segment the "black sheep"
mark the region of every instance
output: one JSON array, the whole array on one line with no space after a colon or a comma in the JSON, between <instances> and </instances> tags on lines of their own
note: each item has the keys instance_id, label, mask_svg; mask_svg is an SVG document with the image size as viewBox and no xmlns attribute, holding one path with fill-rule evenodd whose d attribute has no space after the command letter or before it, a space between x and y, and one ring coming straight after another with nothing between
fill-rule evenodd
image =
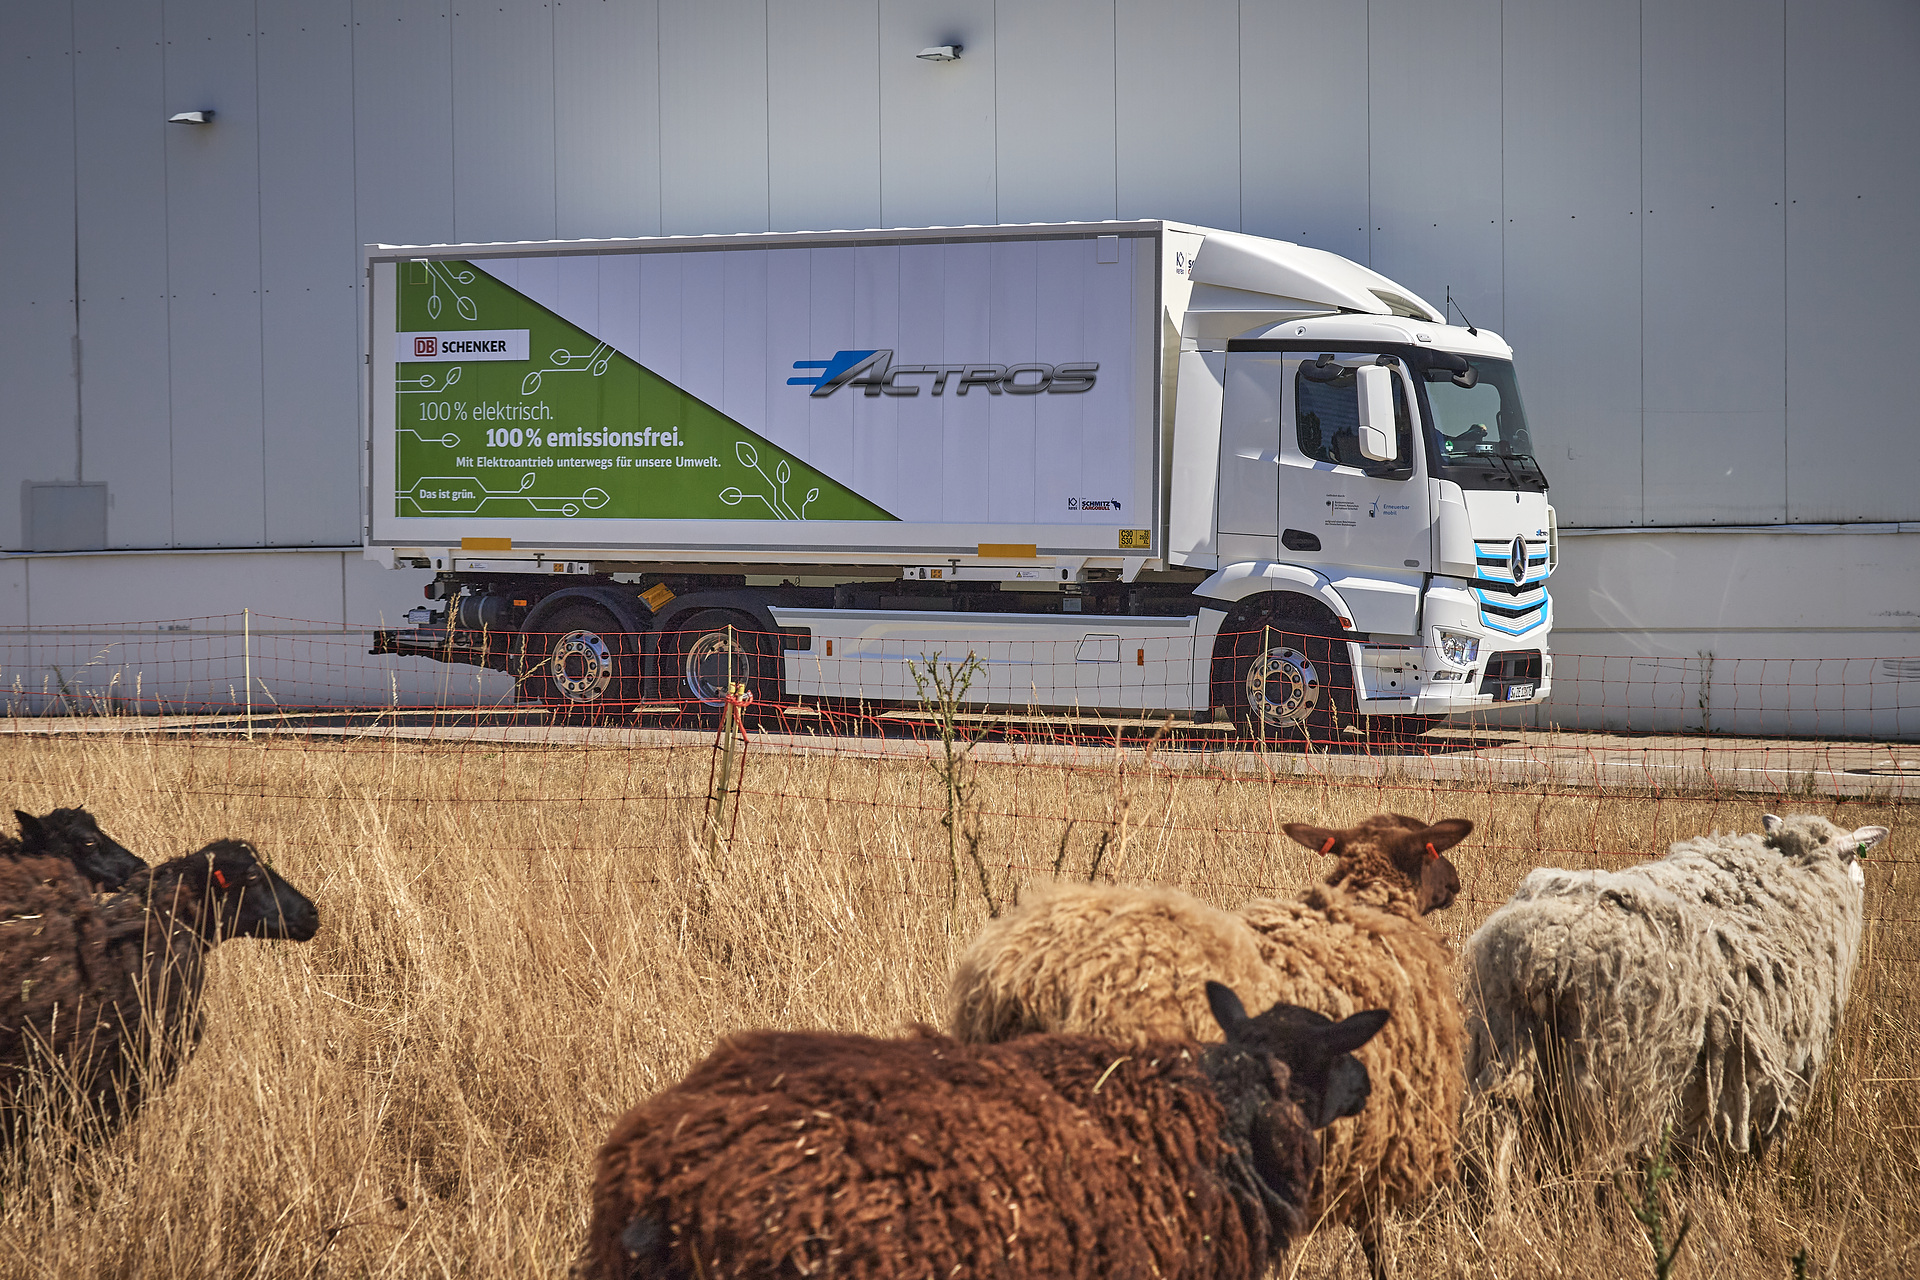
<instances>
[{"instance_id":1,"label":"black sheep","mask_svg":"<svg viewBox=\"0 0 1920 1280\"><path fill-rule=\"evenodd\" d=\"M899 1277L1257 1277L1303 1227L1320 1153L1313 1129L1360 1110L1371 1086L1352 1053L1387 1022L1385 1010L1367 1011L1340 1022L1284 1004L1250 1019L1231 989L1209 982L1207 995L1228 1043L1165 1041L1139 1046L1064 1034L1033 1035L994 1045L969 1045L922 1029L906 1039L758 1031L729 1038L685 1079L619 1120L597 1160L589 1238L579 1271L594 1278L833 1276L878 1280Z\"/></svg>"},{"instance_id":2,"label":"black sheep","mask_svg":"<svg viewBox=\"0 0 1920 1280\"><path fill-rule=\"evenodd\" d=\"M259 860L248 843L230 838L136 874L122 891L101 902L71 889L45 894L31 913L9 911L0 921L0 989L8 995L0 1010L0 1109L20 1108L31 1066L48 1062L71 1073L72 1094L62 1081L57 1094L85 1097L109 1129L134 1112L147 1093L163 1085L189 1059L201 1035L200 1001L207 953L222 940L238 937L310 939L319 927L315 905Z\"/></svg>"},{"instance_id":3,"label":"black sheep","mask_svg":"<svg viewBox=\"0 0 1920 1280\"><path fill-rule=\"evenodd\" d=\"M19 838L0 836L0 861L45 858L64 859L97 890L118 890L131 876L145 869L148 864L102 832L95 818L83 808L58 808L40 818L15 809L21 833ZM14 903L0 898L0 910L9 910ZM0 888L0 895L12 889L11 883Z\"/></svg>"}]
</instances>

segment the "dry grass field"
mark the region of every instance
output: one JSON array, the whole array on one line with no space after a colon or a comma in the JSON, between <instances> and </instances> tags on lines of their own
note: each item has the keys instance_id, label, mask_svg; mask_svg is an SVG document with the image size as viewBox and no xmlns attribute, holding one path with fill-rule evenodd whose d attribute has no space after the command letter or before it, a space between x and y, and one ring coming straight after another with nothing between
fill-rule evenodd
<instances>
[{"instance_id":1,"label":"dry grass field","mask_svg":"<svg viewBox=\"0 0 1920 1280\"><path fill-rule=\"evenodd\" d=\"M617 1113L680 1076L723 1034L752 1026L825 1027L888 1034L915 1020L938 1022L950 965L997 901L1053 870L1083 876L1098 849L1101 877L1177 883L1220 905L1294 889L1316 874L1312 855L1278 834L1283 820L1343 824L1380 809L1474 819L1478 831L1455 852L1466 894L1438 923L1462 939L1534 864L1607 865L1712 827L1756 829L1763 807L1893 827L1867 872L1868 937L1838 1055L1807 1118L1762 1163L1688 1170L1665 1190L1668 1232L1692 1218L1675 1277L1791 1277L1800 1250L1812 1277L1920 1275L1920 844L1911 812L1889 803L1621 791L1305 782L1282 775L1226 778L1201 769L980 766L973 795L980 862L949 866L942 780L922 761L751 752L725 840L702 840L712 752L104 735L80 738L0 737L0 771L11 808L87 804L118 839L155 862L229 833L250 838L321 907L322 933L309 945L236 941L215 953L205 1043L179 1080L110 1143L73 1154L64 1134L47 1131L0 1162L0 1273L24 1277L489 1277L562 1275L584 1232L588 1165ZM1618 1193L1595 1177L1529 1178L1515 1204L1497 1214L1457 1187L1395 1227L1394 1260L1400 1276L1651 1276L1646 1237ZM1361 1255L1345 1231L1320 1233L1287 1256L1283 1275L1362 1276Z\"/></svg>"}]
</instances>

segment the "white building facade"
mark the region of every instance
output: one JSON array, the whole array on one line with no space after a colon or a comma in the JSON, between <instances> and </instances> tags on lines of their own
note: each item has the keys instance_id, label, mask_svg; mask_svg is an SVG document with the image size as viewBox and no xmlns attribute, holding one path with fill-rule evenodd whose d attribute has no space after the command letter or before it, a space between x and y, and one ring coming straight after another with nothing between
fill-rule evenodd
<instances>
[{"instance_id":1,"label":"white building facade","mask_svg":"<svg viewBox=\"0 0 1920 1280\"><path fill-rule=\"evenodd\" d=\"M1163 217L1297 241L1359 260L1511 341L1564 537L1555 595L1556 700L1538 718L1569 724L1920 736L1920 414L1904 386L1906 313L1920 292L1920 7L1907 0L1195 0L1177 5L1108 0L806 0L432 0L44 0L0 6L0 640L9 682L91 681L70 669L79 650L230 630L245 609L284 644L326 642L333 658L270 675L284 696L353 699L373 682L338 666L364 646L360 629L418 604L424 573L378 569L362 559L362 245ZM381 696L500 686L407 661L378 676ZM955 62L915 57L936 44L961 48Z\"/></svg>"}]
</instances>

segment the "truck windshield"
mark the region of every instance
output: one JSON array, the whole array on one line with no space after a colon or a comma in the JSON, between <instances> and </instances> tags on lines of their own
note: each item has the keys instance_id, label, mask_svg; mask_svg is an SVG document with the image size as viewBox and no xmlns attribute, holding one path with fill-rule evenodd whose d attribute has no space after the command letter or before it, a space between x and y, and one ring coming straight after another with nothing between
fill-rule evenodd
<instances>
[{"instance_id":1,"label":"truck windshield","mask_svg":"<svg viewBox=\"0 0 1920 1280\"><path fill-rule=\"evenodd\" d=\"M1548 484L1538 462L1510 361L1475 357L1467 361L1476 377L1473 386L1461 387L1453 371L1436 365L1422 369L1422 388L1428 409L1430 465L1435 478L1450 479L1468 488L1512 488L1543 492Z\"/></svg>"}]
</instances>

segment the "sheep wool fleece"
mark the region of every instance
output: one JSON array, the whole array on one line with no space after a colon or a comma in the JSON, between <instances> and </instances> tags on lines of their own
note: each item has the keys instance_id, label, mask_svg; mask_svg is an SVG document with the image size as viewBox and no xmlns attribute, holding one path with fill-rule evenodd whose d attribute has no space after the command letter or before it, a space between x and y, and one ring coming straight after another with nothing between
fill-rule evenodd
<instances>
[{"instance_id":1,"label":"sheep wool fleece","mask_svg":"<svg viewBox=\"0 0 1920 1280\"><path fill-rule=\"evenodd\" d=\"M0 1101L10 1097L30 1058L29 1027L54 1010L65 1008L70 1020L88 987L88 972L75 964L98 939L97 906L90 887L65 857L0 858L0 953L0 990L7 994L0 1006Z\"/></svg>"},{"instance_id":2,"label":"sheep wool fleece","mask_svg":"<svg viewBox=\"0 0 1920 1280\"><path fill-rule=\"evenodd\" d=\"M1222 1039L1204 996L1208 978L1239 991L1251 1010L1291 1002L1340 1020L1367 1008L1387 1008L1393 1016L1382 1031L1354 1054L1368 1070L1373 1092L1363 1112L1320 1131L1323 1187L1311 1215L1329 1222L1364 1220L1381 1208L1415 1203L1437 1183L1451 1179L1465 1085L1462 1069L1465 1035L1451 956L1441 936L1418 919L1409 892L1374 883L1364 891L1377 905L1335 886L1311 885L1296 900L1255 899L1236 913L1222 912L1175 890L1075 884L1051 885L987 927L959 961L952 986L951 1025L956 1036L976 1043L1041 1030L1101 1036L1135 1044L1158 1038Z\"/></svg>"},{"instance_id":3,"label":"sheep wool fleece","mask_svg":"<svg viewBox=\"0 0 1920 1280\"><path fill-rule=\"evenodd\" d=\"M1465 1074L1476 1092L1498 1103L1548 1108L1582 1138L1581 1146L1635 1152L1650 1149L1673 1113L1674 1096L1698 1055L1708 1004L1706 933L1697 928L1684 899L1639 876L1621 872L1540 869L1527 874L1512 899L1496 911L1467 942L1464 959L1470 1037Z\"/></svg>"},{"instance_id":4,"label":"sheep wool fleece","mask_svg":"<svg viewBox=\"0 0 1920 1280\"><path fill-rule=\"evenodd\" d=\"M1795 815L1766 836L1716 834L1674 844L1665 858L1614 872L1530 872L1512 903L1495 913L1469 941L1467 959L1474 1038L1468 1069L1476 1089L1515 1094L1542 1044L1557 1042L1589 1076L1572 1082L1596 1103L1639 1099L1622 1124L1629 1148L1649 1145L1667 1115L1687 1141L1741 1151L1763 1148L1799 1115L1840 1025L1863 930L1864 900L1850 835L1819 817ZM1560 1010L1558 1024L1541 1025L1539 1009Z\"/></svg>"},{"instance_id":5,"label":"sheep wool fleece","mask_svg":"<svg viewBox=\"0 0 1920 1280\"><path fill-rule=\"evenodd\" d=\"M12 1102L42 1048L72 1067L74 1087L111 1125L140 1107L147 1089L162 1085L192 1056L202 1033L201 993L209 944L202 935L203 902L185 897L164 913L150 910L146 897L154 871L141 871L124 891L100 900L67 862L63 879L39 900L43 928L35 931L11 909L0 927L0 981L21 998L0 1015L0 1102ZM154 1071L134 1069L151 1058ZM16 865L39 865L50 860L34 859Z\"/></svg>"},{"instance_id":6,"label":"sheep wool fleece","mask_svg":"<svg viewBox=\"0 0 1920 1280\"><path fill-rule=\"evenodd\" d=\"M630 1111L616 1125L597 1161L589 1239L578 1271L587 1276L762 1277L794 1274L884 1280L970 1276L1107 1278L1256 1277L1284 1249L1290 1209L1264 1192L1239 1148L1223 1134L1225 1114L1189 1044L1158 1043L1135 1050L1091 1038L1050 1036L981 1048L923 1031L908 1040L761 1031L731 1037L679 1084ZM1278 1104L1295 1119L1298 1198L1305 1199L1314 1144L1303 1114L1282 1096Z\"/></svg>"}]
</instances>

